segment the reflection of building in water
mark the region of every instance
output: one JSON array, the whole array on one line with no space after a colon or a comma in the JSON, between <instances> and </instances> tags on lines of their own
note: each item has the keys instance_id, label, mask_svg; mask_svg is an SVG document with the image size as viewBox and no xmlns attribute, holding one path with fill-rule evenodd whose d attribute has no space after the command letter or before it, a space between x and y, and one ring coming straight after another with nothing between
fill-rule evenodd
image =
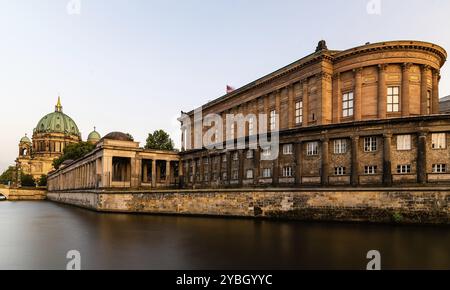
<instances>
[{"instance_id":1,"label":"reflection of building in water","mask_svg":"<svg viewBox=\"0 0 450 290\"><path fill-rule=\"evenodd\" d=\"M179 185L179 157L178 152L174 152L151 150L146 150L139 147L139 143L135 142L126 134L118 132L114 132L105 136L98 142L95 150L77 161L64 163L59 170L49 175L48 184L50 191L60 190L106 188L148 188L171 187Z\"/></svg>"},{"instance_id":2,"label":"reflection of building in water","mask_svg":"<svg viewBox=\"0 0 450 290\"><path fill-rule=\"evenodd\" d=\"M16 161L17 168L19 168L26 174L30 174L36 179L54 169L52 164L55 158L62 156L65 146L82 141L81 134L76 124L71 117L63 113L63 108L59 97L55 107L55 111L43 117L38 123L33 132L32 141L26 136L21 139L19 145L19 155ZM90 135L89 141L95 143L101 138L97 131L93 131Z\"/></svg>"}]
</instances>

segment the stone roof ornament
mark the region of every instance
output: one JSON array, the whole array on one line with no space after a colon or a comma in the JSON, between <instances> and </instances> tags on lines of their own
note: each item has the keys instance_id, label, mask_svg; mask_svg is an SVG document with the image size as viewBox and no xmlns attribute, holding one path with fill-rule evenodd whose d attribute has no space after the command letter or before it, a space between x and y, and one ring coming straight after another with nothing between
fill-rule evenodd
<instances>
[{"instance_id":1,"label":"stone roof ornament","mask_svg":"<svg viewBox=\"0 0 450 290\"><path fill-rule=\"evenodd\" d=\"M62 112L63 107L62 107L61 103L60 96L58 96L58 100L56 105L55 108L55 112Z\"/></svg>"},{"instance_id":2,"label":"stone roof ornament","mask_svg":"<svg viewBox=\"0 0 450 290\"><path fill-rule=\"evenodd\" d=\"M317 52L319 52L323 50L328 50L327 45L325 40L321 40L321 42L320 40L317 46L316 51Z\"/></svg>"}]
</instances>

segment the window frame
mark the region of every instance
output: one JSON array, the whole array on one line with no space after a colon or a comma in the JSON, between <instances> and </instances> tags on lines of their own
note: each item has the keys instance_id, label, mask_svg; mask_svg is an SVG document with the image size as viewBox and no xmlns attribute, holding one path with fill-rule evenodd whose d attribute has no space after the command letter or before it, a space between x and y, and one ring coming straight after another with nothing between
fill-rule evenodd
<instances>
[{"instance_id":1,"label":"window frame","mask_svg":"<svg viewBox=\"0 0 450 290\"><path fill-rule=\"evenodd\" d=\"M296 125L300 125L303 124L303 100L297 100L295 104L295 123Z\"/></svg>"},{"instance_id":2,"label":"window frame","mask_svg":"<svg viewBox=\"0 0 450 290\"><path fill-rule=\"evenodd\" d=\"M386 100L387 104L387 113L399 113L401 108L400 107L400 86L388 86L387 89L387 96ZM397 98L396 100L394 99Z\"/></svg>"},{"instance_id":3,"label":"window frame","mask_svg":"<svg viewBox=\"0 0 450 290\"><path fill-rule=\"evenodd\" d=\"M306 147L307 152L307 156L318 156L319 154L319 142L315 141L311 142L308 142L307 145L307 149Z\"/></svg>"},{"instance_id":4,"label":"window frame","mask_svg":"<svg viewBox=\"0 0 450 290\"><path fill-rule=\"evenodd\" d=\"M335 140L334 141L334 154L338 155L342 154L346 154L347 152L347 145L348 147L347 140L345 139L337 139Z\"/></svg>"},{"instance_id":5,"label":"window frame","mask_svg":"<svg viewBox=\"0 0 450 290\"><path fill-rule=\"evenodd\" d=\"M355 112L354 109L355 109L354 104L354 92L352 91L348 91L350 92L343 93L342 96L342 117L345 118L349 118L353 117Z\"/></svg>"},{"instance_id":6,"label":"window frame","mask_svg":"<svg viewBox=\"0 0 450 290\"><path fill-rule=\"evenodd\" d=\"M294 153L294 148L293 144L283 144L283 155L293 155Z\"/></svg>"},{"instance_id":7,"label":"window frame","mask_svg":"<svg viewBox=\"0 0 450 290\"><path fill-rule=\"evenodd\" d=\"M412 150L412 135L410 134L405 134L403 135L397 135L396 140L397 138L397 151L408 151ZM406 138L406 139L402 141L401 138ZM409 142L406 142L407 141Z\"/></svg>"},{"instance_id":8,"label":"window frame","mask_svg":"<svg viewBox=\"0 0 450 290\"><path fill-rule=\"evenodd\" d=\"M376 137L365 137L364 140L364 152L367 153L377 152L378 150L378 138Z\"/></svg>"},{"instance_id":9,"label":"window frame","mask_svg":"<svg viewBox=\"0 0 450 290\"><path fill-rule=\"evenodd\" d=\"M432 141L432 145L431 145L433 150L442 150L447 149L447 134L445 133L433 133L431 137ZM440 138L441 137L443 138ZM444 144L441 144L442 143ZM444 146L441 146L442 145Z\"/></svg>"}]
</instances>

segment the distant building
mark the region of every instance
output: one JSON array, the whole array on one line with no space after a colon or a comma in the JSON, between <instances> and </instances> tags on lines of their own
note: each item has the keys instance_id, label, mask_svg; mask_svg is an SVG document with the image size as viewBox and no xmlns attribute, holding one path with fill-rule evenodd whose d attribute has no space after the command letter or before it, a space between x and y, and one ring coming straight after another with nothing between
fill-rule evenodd
<instances>
[{"instance_id":1,"label":"distant building","mask_svg":"<svg viewBox=\"0 0 450 290\"><path fill-rule=\"evenodd\" d=\"M440 100L440 112L443 113L449 114L450 112L450 96L448 96L441 99Z\"/></svg>"},{"instance_id":2,"label":"distant building","mask_svg":"<svg viewBox=\"0 0 450 290\"><path fill-rule=\"evenodd\" d=\"M58 101L55 107L55 111L42 117L33 131L32 141L26 134L19 142L19 155L16 161L16 167L19 172L31 175L36 179L43 175L47 174L54 169L52 164L54 160L62 156L65 147L70 144L77 143L82 141L81 134L74 120L63 112L63 108L59 96ZM100 134L94 130L89 136L89 142L95 143L100 140Z\"/></svg>"}]
</instances>

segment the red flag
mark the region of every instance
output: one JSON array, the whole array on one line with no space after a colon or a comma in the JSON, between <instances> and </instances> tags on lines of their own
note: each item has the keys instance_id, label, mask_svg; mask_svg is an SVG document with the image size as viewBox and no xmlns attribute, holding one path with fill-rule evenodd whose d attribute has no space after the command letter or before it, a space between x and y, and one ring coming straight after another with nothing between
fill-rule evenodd
<instances>
[{"instance_id":1,"label":"red flag","mask_svg":"<svg viewBox=\"0 0 450 290\"><path fill-rule=\"evenodd\" d=\"M226 87L226 93L228 94L234 91L236 89L228 85Z\"/></svg>"}]
</instances>

